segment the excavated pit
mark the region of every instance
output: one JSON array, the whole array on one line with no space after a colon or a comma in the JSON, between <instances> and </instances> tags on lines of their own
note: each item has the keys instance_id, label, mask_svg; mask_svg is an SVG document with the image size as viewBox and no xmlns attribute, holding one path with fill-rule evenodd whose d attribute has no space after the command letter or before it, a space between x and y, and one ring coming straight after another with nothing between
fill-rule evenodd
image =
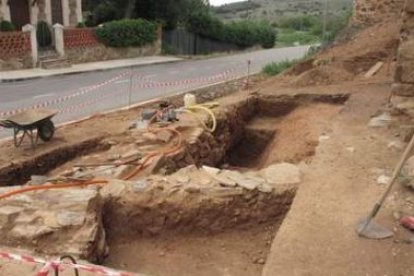
<instances>
[{"instance_id":1,"label":"excavated pit","mask_svg":"<svg viewBox=\"0 0 414 276\"><path fill-rule=\"evenodd\" d=\"M65 223L73 226L58 227L51 217L61 216L60 211L51 210L42 199L52 197L47 191L30 200L39 204L25 204L23 209L20 201L3 202L0 206L0 213L12 203L13 216L9 217L1 235L9 246L23 246L40 253L55 254L64 251L92 261L104 261L105 265L118 269L156 275L260 275L274 236L293 202L300 180L299 162L310 162L329 119L337 114L349 95L306 95L289 96L262 96L252 95L243 99L233 99L224 103L214 112L217 116L217 129L213 134L183 120L176 128L182 133L185 140L183 148L175 154L156 159L153 165L133 181L110 180L108 184L99 189L93 200L85 198L83 216L91 219L81 222L73 219L72 212L79 212L76 202L62 206L68 214L63 217ZM88 147L77 145L68 148L64 151L55 150L42 157L47 161L36 171L31 162L19 164L19 169L25 180L31 175L49 172L50 176L75 174L74 165L84 162L89 163L107 161L116 153L123 156L152 150L166 142L171 142L171 137L156 137L137 131L130 131L118 136L113 136L97 140ZM66 236L81 236L88 241L88 247L71 240L70 245L65 244ZM119 178L123 171L110 171L118 176L104 175L109 179ZM31 221L37 222L35 226L25 227ZM34 206L40 206L46 210L33 210ZM34 230L42 227L44 233L40 233ZM23 211L25 219L20 218Z\"/></svg>"},{"instance_id":2,"label":"excavated pit","mask_svg":"<svg viewBox=\"0 0 414 276\"><path fill-rule=\"evenodd\" d=\"M110 145L102 142L104 137L95 137L72 144L66 145L62 147L55 147L31 158L32 152L28 151L27 156L30 156L23 161L15 162L13 160L7 165L0 168L0 185L7 186L14 186L23 184L30 180L32 175L43 175L56 168L77 157L89 154L95 152L103 151L108 149Z\"/></svg>"},{"instance_id":3,"label":"excavated pit","mask_svg":"<svg viewBox=\"0 0 414 276\"><path fill-rule=\"evenodd\" d=\"M254 167L258 164L261 157L264 152L274 138L276 134L276 130L271 129L267 129L252 127L246 127L244 131L240 142L235 145L230 151L227 156L227 162L231 167L240 168L250 167Z\"/></svg>"},{"instance_id":4,"label":"excavated pit","mask_svg":"<svg viewBox=\"0 0 414 276\"><path fill-rule=\"evenodd\" d=\"M338 108L348 99L348 95L299 95L291 97L287 96L260 98L258 101L258 115L247 121L240 136L229 150L223 162L234 168L253 168L260 169L268 165L279 162L299 163L302 161L307 161L311 159L315 152L322 129L321 125L325 121L338 112Z\"/></svg>"},{"instance_id":5,"label":"excavated pit","mask_svg":"<svg viewBox=\"0 0 414 276\"><path fill-rule=\"evenodd\" d=\"M198 198L200 193L206 196L209 192L199 188L204 185L204 178L196 175L195 180L199 184L194 184L191 180L187 188L191 199L177 199L182 201L185 209L181 209L173 200L147 199L150 206L143 210L140 204L134 205L124 200L121 204L116 200L107 205L108 213L105 222L111 252L106 260L106 265L117 268L122 268L154 275L260 275L273 239L292 203L297 189L297 185L276 185L279 192L268 194L258 190L237 194L236 190L228 188L206 198L199 198L195 205L193 197ZM185 150L165 162L168 172L173 172L191 164L221 167L223 172L227 169L249 175L268 170L271 164L285 162L297 164L303 161L310 162L318 143L324 124L340 110L341 106L348 99L348 95L299 95L297 96L267 97L230 104L223 112L218 114L219 130L215 133L198 133ZM183 177L192 174L185 169L178 172ZM128 228L120 230L118 226L128 224ZM221 192L227 198L223 202ZM188 158L192 153L196 158Z\"/></svg>"}]
</instances>

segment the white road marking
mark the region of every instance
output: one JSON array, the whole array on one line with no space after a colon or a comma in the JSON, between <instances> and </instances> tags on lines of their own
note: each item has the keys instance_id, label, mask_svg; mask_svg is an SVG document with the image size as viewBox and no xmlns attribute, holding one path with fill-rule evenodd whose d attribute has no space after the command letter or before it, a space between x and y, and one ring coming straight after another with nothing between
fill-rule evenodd
<instances>
[{"instance_id":1,"label":"white road marking","mask_svg":"<svg viewBox=\"0 0 414 276\"><path fill-rule=\"evenodd\" d=\"M123 79L125 80L120 80L113 83L115 84L119 84L128 83L131 81L128 79Z\"/></svg>"},{"instance_id":2,"label":"white road marking","mask_svg":"<svg viewBox=\"0 0 414 276\"><path fill-rule=\"evenodd\" d=\"M45 94L34 96L33 99L37 99L46 97L50 97L56 95L55 93L47 93L49 94Z\"/></svg>"}]
</instances>

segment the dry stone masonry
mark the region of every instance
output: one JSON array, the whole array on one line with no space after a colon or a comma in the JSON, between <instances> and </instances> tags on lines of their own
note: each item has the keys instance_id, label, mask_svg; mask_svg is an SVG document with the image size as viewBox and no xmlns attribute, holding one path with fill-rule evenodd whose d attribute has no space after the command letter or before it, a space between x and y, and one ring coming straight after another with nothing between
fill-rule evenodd
<instances>
[{"instance_id":1,"label":"dry stone masonry","mask_svg":"<svg viewBox=\"0 0 414 276\"><path fill-rule=\"evenodd\" d=\"M169 231L185 232L190 231L214 232L247 224L255 224L270 220L282 220L289 209L295 195L297 187L301 180L301 171L293 164L279 164L260 171L241 172L205 167L199 169L193 165L185 168L170 176L153 175L136 181L128 181L112 180L101 188L95 187L80 189L50 190L16 196L0 202L0 245L20 248L44 255L57 255L68 254L91 261L100 262L108 253L106 235L154 235ZM1 193L12 188L1 188Z\"/></svg>"},{"instance_id":2,"label":"dry stone masonry","mask_svg":"<svg viewBox=\"0 0 414 276\"><path fill-rule=\"evenodd\" d=\"M398 51L397 66L394 78L395 83L393 84L392 91L392 103L394 108L399 111L414 117L414 0L407 0L406 2L404 14L403 23L401 30L401 43Z\"/></svg>"},{"instance_id":3,"label":"dry stone masonry","mask_svg":"<svg viewBox=\"0 0 414 276\"><path fill-rule=\"evenodd\" d=\"M101 214L103 202L98 192L93 189L71 189L69 190L53 190L34 193L29 193L14 197L0 202L0 238L2 246L7 246L31 249L39 253L54 255L65 253L98 262L107 251L105 235L102 225ZM2 194L7 190L16 188L0 188Z\"/></svg>"}]
</instances>

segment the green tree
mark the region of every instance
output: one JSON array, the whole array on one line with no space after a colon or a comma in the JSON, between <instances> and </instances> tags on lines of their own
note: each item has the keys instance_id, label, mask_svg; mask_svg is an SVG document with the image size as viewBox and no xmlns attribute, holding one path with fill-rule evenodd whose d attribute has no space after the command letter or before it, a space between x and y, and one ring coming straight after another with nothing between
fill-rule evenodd
<instances>
[{"instance_id":1,"label":"green tree","mask_svg":"<svg viewBox=\"0 0 414 276\"><path fill-rule=\"evenodd\" d=\"M178 24L185 23L192 14L208 13L209 8L203 0L120 0L85 0L88 2L85 5L86 9L89 13L88 24L94 26L106 22L126 18L142 18L153 21L158 21L162 23L164 27L171 29L176 27Z\"/></svg>"}]
</instances>

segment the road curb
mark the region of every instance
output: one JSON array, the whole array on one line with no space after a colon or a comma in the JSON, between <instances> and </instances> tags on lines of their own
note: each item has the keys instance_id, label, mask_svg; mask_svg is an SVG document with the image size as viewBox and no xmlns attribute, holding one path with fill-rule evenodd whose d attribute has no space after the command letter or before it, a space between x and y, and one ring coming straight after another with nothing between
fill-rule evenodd
<instances>
[{"instance_id":1,"label":"road curb","mask_svg":"<svg viewBox=\"0 0 414 276\"><path fill-rule=\"evenodd\" d=\"M88 70L83 70L71 72L65 72L53 74L27 77L17 78L4 78L0 79L0 83L13 83L22 81L40 79L59 76L78 75L78 74L89 73L108 71L121 69L139 67L143 67L153 65L166 64L179 62L184 61L186 60L184 59L179 58L176 60L163 61L147 63L143 64L127 65L115 67L100 68L96 69Z\"/></svg>"}]
</instances>

